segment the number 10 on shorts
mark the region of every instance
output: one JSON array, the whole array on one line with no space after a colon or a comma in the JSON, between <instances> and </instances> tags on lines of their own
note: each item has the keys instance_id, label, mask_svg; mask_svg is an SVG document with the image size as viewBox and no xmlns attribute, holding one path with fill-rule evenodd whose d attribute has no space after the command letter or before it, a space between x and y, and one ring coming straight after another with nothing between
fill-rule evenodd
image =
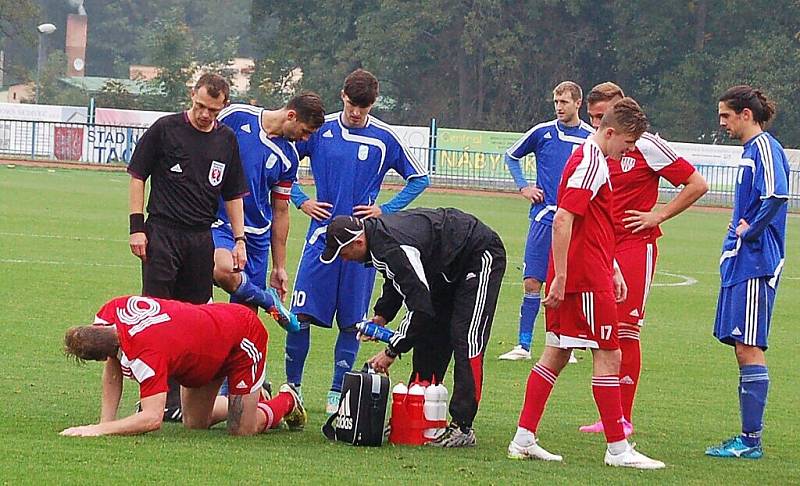
<instances>
[{"instance_id":1,"label":"number 10 on shorts","mask_svg":"<svg viewBox=\"0 0 800 486\"><path fill-rule=\"evenodd\" d=\"M306 293L301 290L294 290L292 294L292 298L291 307L303 307L306 302Z\"/></svg>"}]
</instances>

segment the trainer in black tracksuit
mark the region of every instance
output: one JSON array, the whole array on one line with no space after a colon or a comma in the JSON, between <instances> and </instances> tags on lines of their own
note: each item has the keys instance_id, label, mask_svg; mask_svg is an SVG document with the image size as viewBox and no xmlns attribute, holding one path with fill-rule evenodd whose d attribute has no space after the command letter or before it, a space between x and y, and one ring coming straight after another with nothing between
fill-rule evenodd
<instances>
[{"instance_id":1,"label":"trainer in black tracksuit","mask_svg":"<svg viewBox=\"0 0 800 486\"><path fill-rule=\"evenodd\" d=\"M402 354L414 348L412 379L418 374L421 380L441 381L453 356L454 363L454 387L449 409L453 422L462 427L471 427L477 411L481 394L484 354L489 337L506 263L505 248L497 233L473 216L453 208L424 209L419 208L359 221L347 216L336 218L328 229L329 234L339 218L355 227L335 238L346 246L349 235L354 235L358 225L363 225L368 253L366 264L372 264L385 278L382 294L374 306L375 314L390 323L404 303L408 310L386 351L388 355Z\"/></svg>"}]
</instances>

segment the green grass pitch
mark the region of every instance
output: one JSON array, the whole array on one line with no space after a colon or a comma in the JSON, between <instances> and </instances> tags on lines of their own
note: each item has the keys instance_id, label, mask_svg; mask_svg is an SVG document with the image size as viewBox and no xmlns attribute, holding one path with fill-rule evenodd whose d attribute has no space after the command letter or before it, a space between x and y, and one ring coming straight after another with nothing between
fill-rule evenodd
<instances>
[{"instance_id":1,"label":"green grass pitch","mask_svg":"<svg viewBox=\"0 0 800 486\"><path fill-rule=\"evenodd\" d=\"M729 211L691 211L664 225L665 235L660 241L660 260L642 338L644 354L643 374L635 412L636 441L642 451L668 463L667 470L646 472L603 467L603 439L577 433L577 427L597 417L590 390L591 357L580 352L580 363L568 367L559 380L539 430L543 446L566 457L563 464L509 461L504 451L514 431L531 362L498 362L495 358L515 343L521 287L519 267L527 228L527 204L521 199L497 196L427 193L416 202L422 206L455 206L474 213L498 231L508 247L509 263L486 358L484 396L475 425L479 444L470 450L438 450L406 447L356 448L327 442L318 431L324 419L324 401L330 378L334 332L314 329L304 390L312 421L303 433L281 431L250 438L230 438L221 426L209 431L188 431L170 424L147 436L81 439L60 437L57 432L69 426L96 422L99 412L101 364L77 365L64 357L60 345L65 327L90 321L98 307L112 296L139 291L139 268L127 245L127 178L126 174L0 167L0 475L0 482L49 484L86 483L139 484L143 483L218 484L289 481L293 484L338 484L401 483L432 484L619 483L741 484L752 483L784 484L800 482L800 420L796 419L800 395L800 367L796 366L800 285L799 253L800 219L790 216L787 261L777 300L768 357L772 381L765 423L765 458L756 462L705 459L703 449L735 433L738 429L737 372L732 350L711 338L718 282L719 248L729 216ZM273 383L283 378L283 331L269 321L271 336L269 363ZM288 268L294 271L308 222L303 214L293 209ZM129 414L136 399L136 387L128 381L120 413ZM407 379L410 360L402 360L391 369L394 382ZM363 345L359 358L362 362L381 348L371 343ZM543 322L537 320L535 355L541 351ZM693 285L674 286L689 279L697 280Z\"/></svg>"}]
</instances>

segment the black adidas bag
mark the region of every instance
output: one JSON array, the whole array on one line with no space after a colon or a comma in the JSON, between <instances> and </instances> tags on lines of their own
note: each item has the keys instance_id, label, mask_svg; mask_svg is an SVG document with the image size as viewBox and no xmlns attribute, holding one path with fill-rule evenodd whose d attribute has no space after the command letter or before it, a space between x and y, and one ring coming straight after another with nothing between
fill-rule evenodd
<instances>
[{"instance_id":1,"label":"black adidas bag","mask_svg":"<svg viewBox=\"0 0 800 486\"><path fill-rule=\"evenodd\" d=\"M339 407L338 411L330 417L322 429L323 433L328 439L346 442L353 445L368 446L381 446L384 436L386 410L389 392L389 377L376 373L366 366L359 372L349 372L345 374Z\"/></svg>"}]
</instances>

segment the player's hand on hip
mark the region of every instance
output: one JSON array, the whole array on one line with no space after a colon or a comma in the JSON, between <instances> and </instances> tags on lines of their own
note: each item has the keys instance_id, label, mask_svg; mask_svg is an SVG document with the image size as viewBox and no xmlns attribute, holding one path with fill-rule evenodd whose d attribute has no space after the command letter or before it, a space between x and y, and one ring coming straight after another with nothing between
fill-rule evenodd
<instances>
[{"instance_id":1,"label":"player's hand on hip","mask_svg":"<svg viewBox=\"0 0 800 486\"><path fill-rule=\"evenodd\" d=\"M556 276L548 286L548 293L544 300L542 300L542 304L546 307L552 308L556 308L564 301L566 277L562 276Z\"/></svg>"},{"instance_id":2,"label":"player's hand on hip","mask_svg":"<svg viewBox=\"0 0 800 486\"><path fill-rule=\"evenodd\" d=\"M305 214L318 221L322 221L328 219L332 216L330 210L333 206L332 204L311 199L304 201L300 206L300 208Z\"/></svg>"},{"instance_id":3,"label":"player's hand on hip","mask_svg":"<svg viewBox=\"0 0 800 486\"><path fill-rule=\"evenodd\" d=\"M62 431L60 435L64 436L79 437L88 437L99 436L103 434L98 430L97 425L86 425L82 426L71 427Z\"/></svg>"},{"instance_id":4,"label":"player's hand on hip","mask_svg":"<svg viewBox=\"0 0 800 486\"><path fill-rule=\"evenodd\" d=\"M239 272L244 270L247 261L246 248L245 242L240 240L235 243L234 247L231 252L232 261L233 265L233 272Z\"/></svg>"},{"instance_id":5,"label":"player's hand on hip","mask_svg":"<svg viewBox=\"0 0 800 486\"><path fill-rule=\"evenodd\" d=\"M745 219L740 219L738 223L738 225L735 230L735 232L738 237L742 237L742 236L750 227L750 226Z\"/></svg>"},{"instance_id":6,"label":"player's hand on hip","mask_svg":"<svg viewBox=\"0 0 800 486\"><path fill-rule=\"evenodd\" d=\"M358 205L353 208L353 215L358 218L363 219L373 217L377 217L381 216L382 212L380 206L376 205Z\"/></svg>"},{"instance_id":7,"label":"player's hand on hip","mask_svg":"<svg viewBox=\"0 0 800 486\"><path fill-rule=\"evenodd\" d=\"M130 235L129 239L129 243L131 251L134 255L138 257L144 262L146 262L147 258L146 250L148 241L146 234L143 232L138 232Z\"/></svg>"},{"instance_id":8,"label":"player's hand on hip","mask_svg":"<svg viewBox=\"0 0 800 486\"><path fill-rule=\"evenodd\" d=\"M644 230L656 227L663 222L663 219L659 213L654 211L644 212L633 210L626 210L625 213L629 215L622 220L626 229L632 230L632 233L637 233Z\"/></svg>"},{"instance_id":9,"label":"player's hand on hip","mask_svg":"<svg viewBox=\"0 0 800 486\"><path fill-rule=\"evenodd\" d=\"M614 269L613 281L614 285L615 299L618 304L626 300L628 291L626 283L620 269L616 266Z\"/></svg>"},{"instance_id":10,"label":"player's hand on hip","mask_svg":"<svg viewBox=\"0 0 800 486\"><path fill-rule=\"evenodd\" d=\"M538 203L544 201L544 191L536 186L530 185L520 190L521 195L533 203Z\"/></svg>"},{"instance_id":11,"label":"player's hand on hip","mask_svg":"<svg viewBox=\"0 0 800 486\"><path fill-rule=\"evenodd\" d=\"M270 280L269 285L276 290L282 302L283 301L288 291L288 275L285 269L283 268L274 267L270 274Z\"/></svg>"}]
</instances>

